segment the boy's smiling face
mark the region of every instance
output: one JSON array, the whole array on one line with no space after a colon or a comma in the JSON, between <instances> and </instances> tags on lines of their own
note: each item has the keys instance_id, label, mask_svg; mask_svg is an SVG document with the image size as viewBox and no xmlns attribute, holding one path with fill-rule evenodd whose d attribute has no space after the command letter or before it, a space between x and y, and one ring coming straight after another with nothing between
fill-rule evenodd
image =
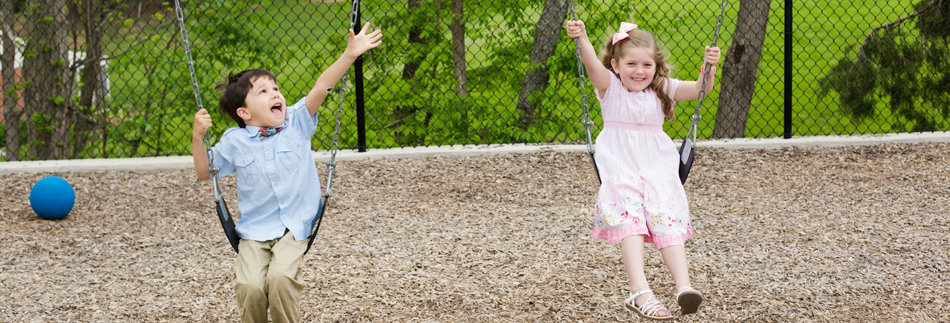
<instances>
[{"instance_id":1,"label":"boy's smiling face","mask_svg":"<svg viewBox=\"0 0 950 323\"><path fill-rule=\"evenodd\" d=\"M636 47L628 50L617 60L611 60L612 67L617 73L621 81L626 89L631 92L637 92L645 90L652 82L656 71L656 64L653 58L653 51L648 48Z\"/></svg>"},{"instance_id":2,"label":"boy's smiling face","mask_svg":"<svg viewBox=\"0 0 950 323\"><path fill-rule=\"evenodd\" d=\"M248 92L244 102L245 105L237 110L238 115L244 120L246 125L261 127L274 127L279 126L284 123L286 110L286 102L275 81L267 77L258 77L252 81L252 87Z\"/></svg>"}]
</instances>

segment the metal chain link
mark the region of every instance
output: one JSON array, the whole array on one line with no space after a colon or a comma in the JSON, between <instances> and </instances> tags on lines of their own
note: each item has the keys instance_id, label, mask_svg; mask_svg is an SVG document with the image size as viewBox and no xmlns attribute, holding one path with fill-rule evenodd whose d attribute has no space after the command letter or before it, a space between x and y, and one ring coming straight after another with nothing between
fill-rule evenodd
<instances>
[{"instance_id":1,"label":"metal chain link","mask_svg":"<svg viewBox=\"0 0 950 323\"><path fill-rule=\"evenodd\" d=\"M593 155L592 138L592 130L594 124L590 117L589 110L589 100L587 94L585 85L586 81L585 78L586 72L582 61L580 44L578 38L574 38L575 48L575 56L577 59L577 65L579 85L581 94L581 103L584 114L584 127L587 139L587 148L589 153ZM574 1L572 0L569 3L569 7L572 21L576 21L576 15Z\"/></svg>"},{"instance_id":2,"label":"metal chain link","mask_svg":"<svg viewBox=\"0 0 950 323\"><path fill-rule=\"evenodd\" d=\"M326 162L328 175L325 197L330 197L332 178L336 166L335 157L339 149L338 145L343 114L343 105L346 95L346 86L348 79L349 72L345 72L341 80L341 84L338 108L335 114L335 130L333 140L331 146L331 158ZM184 19L184 15L179 0L175 0L175 9L184 48L196 102L199 109L204 109L201 99L197 76L195 71L185 24ZM209 157L209 172L212 177L216 178L218 169L214 167L214 156L211 146L209 134L205 133L203 137L203 141ZM359 0L354 0L352 4L350 16L350 29L355 30L359 8ZM346 36L347 46L349 41L349 32ZM220 194L216 187L215 192L216 195Z\"/></svg>"},{"instance_id":3,"label":"metal chain link","mask_svg":"<svg viewBox=\"0 0 950 323\"><path fill-rule=\"evenodd\" d=\"M192 56L190 50L190 43L188 39L186 28L184 21L184 16L179 0L175 0L176 17L177 17L180 29L180 33L184 47L185 53L187 60L187 65L189 70L194 92L195 98L199 109L203 109L197 77L193 64Z\"/></svg>"},{"instance_id":4,"label":"metal chain link","mask_svg":"<svg viewBox=\"0 0 950 323\"><path fill-rule=\"evenodd\" d=\"M201 91L198 87L198 75L195 71L195 63L191 56L191 45L188 41L188 32L185 28L185 15L181 8L181 3L177 0L175 0L175 15L178 19L178 28L181 35L181 40L182 44L185 49L185 57L188 62L188 71L191 75L191 86L195 93L195 101L198 105L198 110L204 109L204 105L201 102ZM214 189L214 197L216 201L223 201L221 188L218 184L218 168L214 166L214 153L211 149L211 137L207 131L201 139L205 146L205 151L208 155L208 174L211 178L212 186ZM230 215L225 211L225 217L230 219Z\"/></svg>"},{"instance_id":5,"label":"metal chain link","mask_svg":"<svg viewBox=\"0 0 950 323\"><path fill-rule=\"evenodd\" d=\"M582 55L579 38L580 37L574 39L575 47L575 56L577 60L579 86L581 91L582 105L584 113L584 127L586 135L586 144L595 172L597 175L598 181L602 183L602 181L596 161L592 144L593 140L592 138L593 122L590 117L589 108L589 100L586 92L585 79L586 71L582 59ZM572 21L576 21L576 12L573 0L569 0L569 6Z\"/></svg>"},{"instance_id":6,"label":"metal chain link","mask_svg":"<svg viewBox=\"0 0 950 323\"><path fill-rule=\"evenodd\" d=\"M198 80L195 70L193 60L190 49L190 43L188 39L187 32L184 20L184 15L179 0L175 0L175 10L180 29L180 33L182 40L187 62L196 102L199 110L204 109L201 98ZM212 178L216 178L218 169L214 167L214 155L211 149L210 137L207 131L203 136L203 142L207 152L209 160L209 173ZM220 194L216 188L215 193Z\"/></svg>"},{"instance_id":7,"label":"metal chain link","mask_svg":"<svg viewBox=\"0 0 950 323\"><path fill-rule=\"evenodd\" d=\"M338 101L338 108L334 114L335 118L334 136L330 147L331 155L330 159L325 162L328 176L327 183L327 187L324 196L325 199L331 195L332 182L332 178L335 171L336 163L335 158L336 154L339 150L338 145L343 114L343 105L346 95L346 87L349 77L349 69L344 74L341 79L340 95ZM353 0L351 8L350 19L350 28L355 32L359 9L359 0ZM347 32L346 39L347 47L349 43L349 32Z\"/></svg>"},{"instance_id":8,"label":"metal chain link","mask_svg":"<svg viewBox=\"0 0 950 323\"><path fill-rule=\"evenodd\" d=\"M686 136L688 139L692 133L692 142L695 143L698 131L698 122L702 120L701 109L702 103L706 96L707 76L706 74L710 72L713 65L704 61L705 65L702 75L702 82L699 94L697 106L691 118L692 122L689 131ZM717 19L717 23L715 27L713 40L712 41L710 47L715 47L718 40L720 28L724 19L724 12L728 3L728 0L723 0L721 7L721 11Z\"/></svg>"}]
</instances>

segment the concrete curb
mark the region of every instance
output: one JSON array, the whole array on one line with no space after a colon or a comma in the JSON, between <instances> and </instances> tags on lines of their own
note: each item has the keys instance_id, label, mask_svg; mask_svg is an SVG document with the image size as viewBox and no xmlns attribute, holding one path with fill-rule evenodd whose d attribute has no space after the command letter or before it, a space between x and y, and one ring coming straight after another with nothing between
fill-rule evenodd
<instances>
[{"instance_id":1,"label":"concrete curb","mask_svg":"<svg viewBox=\"0 0 950 323\"><path fill-rule=\"evenodd\" d=\"M869 145L885 143L941 142L950 142L950 131L945 132L911 133L869 135L831 136L795 137L790 139L776 138L750 138L719 140L699 141L698 146L730 148L745 148L774 149L786 147L827 147L861 145Z\"/></svg>"},{"instance_id":2,"label":"concrete curb","mask_svg":"<svg viewBox=\"0 0 950 323\"><path fill-rule=\"evenodd\" d=\"M106 171L155 171L189 169L193 167L192 156L175 156L173 157L153 157L35 161L13 162L0 162L0 173L35 172L83 172ZM798 137L789 139L777 138L713 140L700 140L697 147L714 147L744 149L776 149L784 147L826 147L860 145L869 145L885 143L934 142L950 142L950 132L935 132L931 133L912 133L873 135ZM533 153L546 151L570 152L587 150L586 145L541 145L509 144L504 145L423 147L384 149L374 149L364 153L348 150L338 152L336 159L342 161L349 160L372 159L424 158L436 156L460 156L515 153ZM330 158L329 151L314 151L313 155L316 161L322 163Z\"/></svg>"}]
</instances>

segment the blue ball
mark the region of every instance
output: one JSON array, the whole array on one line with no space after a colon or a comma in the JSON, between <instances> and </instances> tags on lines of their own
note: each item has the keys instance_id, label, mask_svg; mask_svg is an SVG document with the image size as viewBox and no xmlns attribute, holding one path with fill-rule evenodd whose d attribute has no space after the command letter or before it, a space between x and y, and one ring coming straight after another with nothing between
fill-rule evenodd
<instances>
[{"instance_id":1,"label":"blue ball","mask_svg":"<svg viewBox=\"0 0 950 323\"><path fill-rule=\"evenodd\" d=\"M65 179L55 176L49 176L38 181L31 190L30 195L30 204L35 213L44 219L51 220L56 220L61 219L67 216L73 207L75 200L75 193L71 185Z\"/></svg>"}]
</instances>

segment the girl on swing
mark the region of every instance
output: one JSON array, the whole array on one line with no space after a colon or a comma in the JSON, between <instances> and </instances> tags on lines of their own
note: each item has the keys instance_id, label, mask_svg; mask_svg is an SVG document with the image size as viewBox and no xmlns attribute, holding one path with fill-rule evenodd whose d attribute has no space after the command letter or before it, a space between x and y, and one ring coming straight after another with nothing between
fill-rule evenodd
<instances>
[{"instance_id":1,"label":"girl on swing","mask_svg":"<svg viewBox=\"0 0 950 323\"><path fill-rule=\"evenodd\" d=\"M668 77L671 69L652 34L636 28L634 24L622 22L618 31L606 40L602 57L599 61L581 20L572 20L565 25L568 36L579 40L581 56L602 107L604 126L596 141L595 161L603 179L595 206L593 239L605 239L609 243L621 242L621 255L629 279L631 292L624 302L627 307L644 317L659 320L673 319L671 313L659 302L650 289L644 271L644 243L653 243L659 250L676 286L676 300L684 315L696 312L702 300L701 294L691 287L684 243L692 234L686 195L678 174L678 153L671 139L663 130L664 118L672 123L674 101L698 99L703 75L711 79L720 58L720 48L705 47L704 62L713 65L709 72L700 67L700 76L697 81L682 81ZM709 81L704 92L710 92L714 84Z\"/></svg>"}]
</instances>

